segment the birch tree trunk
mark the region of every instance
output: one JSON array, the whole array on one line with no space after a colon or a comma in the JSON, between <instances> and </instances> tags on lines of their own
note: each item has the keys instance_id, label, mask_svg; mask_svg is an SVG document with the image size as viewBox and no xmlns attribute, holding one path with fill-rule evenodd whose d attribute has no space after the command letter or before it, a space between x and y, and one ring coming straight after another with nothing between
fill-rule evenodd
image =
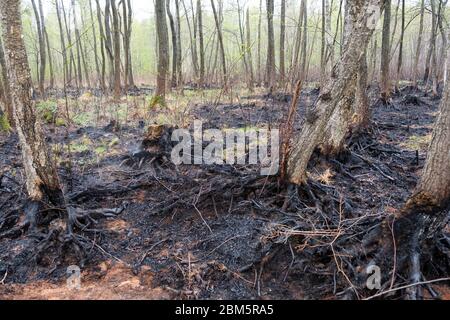
<instances>
[{"instance_id":1,"label":"birch tree trunk","mask_svg":"<svg viewBox=\"0 0 450 320\"><path fill-rule=\"evenodd\" d=\"M46 142L42 127L36 112L35 103L32 97L33 93L33 88L26 50L24 42L20 7L22 2L15 0L0 0L0 18L7 70L11 88L15 122L21 148L23 164L26 177L26 188L32 205L30 214L35 215L41 202L50 201L53 205L60 206L63 202L63 197L55 164Z\"/></svg>"}]
</instances>

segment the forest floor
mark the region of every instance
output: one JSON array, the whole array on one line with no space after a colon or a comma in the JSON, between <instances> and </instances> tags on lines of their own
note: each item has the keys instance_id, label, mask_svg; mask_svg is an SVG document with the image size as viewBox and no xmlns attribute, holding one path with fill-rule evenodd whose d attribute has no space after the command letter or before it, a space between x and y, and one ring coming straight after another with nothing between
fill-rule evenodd
<instances>
[{"instance_id":1,"label":"forest floor","mask_svg":"<svg viewBox=\"0 0 450 320\"><path fill-rule=\"evenodd\" d=\"M175 166L165 157L149 159L136 155L150 119L170 119L178 124L189 125L193 119L202 119L206 128L254 128L277 127L282 121L289 107L291 97L285 95L267 96L260 94L239 98L231 103L195 103L189 108L159 108L144 116L145 110L137 101L142 98L138 95L127 106L125 123L119 126L114 120L116 113L109 111L97 112L94 126L60 120L47 125L47 133L59 163L60 176L74 205L87 211L103 208L125 208L118 216L98 220L95 226L78 231L89 245L89 260L81 268L81 289L67 288L67 267L78 263L71 257L61 257L56 248L48 247L43 257L36 255L36 239L25 234L12 239L0 239L0 299L337 299L344 297L351 287L361 299L375 293L364 288L366 276L359 261L353 261L348 248L361 242L368 229L399 210L412 192L424 163L439 101L405 86L394 98L390 107L376 103L377 91L371 90L374 125L371 134L360 140L349 141L349 153L333 160L315 156L309 168L310 188L290 191L279 185L276 177L263 177L256 166ZM21 207L25 199L23 174L17 135L0 134L0 218L7 217L0 225L0 234L23 219ZM318 94L316 90L304 90L298 109L301 118L306 107L313 104ZM85 97L86 104L73 111L80 120L93 100ZM444 299L450 299L450 290L443 284L434 287ZM348 279L343 268L343 264L360 273L361 277ZM429 270L432 275L435 261L428 261Z\"/></svg>"}]
</instances>

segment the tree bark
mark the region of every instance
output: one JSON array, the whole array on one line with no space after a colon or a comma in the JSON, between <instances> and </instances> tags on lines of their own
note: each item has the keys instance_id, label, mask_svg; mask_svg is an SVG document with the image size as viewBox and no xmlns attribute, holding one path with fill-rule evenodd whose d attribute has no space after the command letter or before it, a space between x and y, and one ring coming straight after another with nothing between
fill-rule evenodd
<instances>
[{"instance_id":1,"label":"tree bark","mask_svg":"<svg viewBox=\"0 0 450 320\"><path fill-rule=\"evenodd\" d=\"M266 86L270 92L273 92L275 85L276 68L275 63L275 50L274 27L274 21L273 23L274 15L274 0L266 0L267 12L268 36L267 54L266 77Z\"/></svg>"},{"instance_id":2,"label":"tree bark","mask_svg":"<svg viewBox=\"0 0 450 320\"><path fill-rule=\"evenodd\" d=\"M99 1L100 0L96 0L97 22L98 22L100 38L100 43L101 65L101 79L102 89L105 94L106 90L106 79L105 81L106 73L106 66L105 45L105 35L103 27L102 16L101 7Z\"/></svg>"},{"instance_id":3,"label":"tree bark","mask_svg":"<svg viewBox=\"0 0 450 320\"><path fill-rule=\"evenodd\" d=\"M120 98L121 94L121 51L120 34L119 19L118 12L116 4L116 0L111 0L111 6L113 22L113 26L114 48L114 98L117 102Z\"/></svg>"},{"instance_id":4,"label":"tree bark","mask_svg":"<svg viewBox=\"0 0 450 320\"><path fill-rule=\"evenodd\" d=\"M198 25L199 39L200 61L200 70L199 87L202 88L204 87L205 77L205 53L204 43L203 22L203 16L202 9L201 0L197 0L197 15Z\"/></svg>"},{"instance_id":5,"label":"tree bark","mask_svg":"<svg viewBox=\"0 0 450 320\"><path fill-rule=\"evenodd\" d=\"M323 88L317 102L311 109L307 110L306 119L301 132L294 142L293 149L288 160L287 171L290 183L301 184L306 182L306 171L308 163L316 147L323 143L326 136L327 126L336 109L354 88L354 80L358 72L360 59L363 55L372 34L374 30L368 22L374 12L368 9L377 8L381 9L384 4L384 0L376 0L362 1L354 1L354 9L357 14L357 18L351 33L346 44L339 62L336 66L336 75L332 75Z\"/></svg>"},{"instance_id":6,"label":"tree bark","mask_svg":"<svg viewBox=\"0 0 450 320\"><path fill-rule=\"evenodd\" d=\"M401 211L395 218L394 233L398 253L396 264L399 271L408 270L410 283L414 284L421 281L421 266L424 262L420 257L431 252L428 243L438 238L448 221L448 211L450 203L450 99L450 82L447 81L440 107L440 112L435 124L426 162L421 178L413 194ZM418 286L407 289L408 298L414 300L422 297ZM386 230L385 234L388 239L387 235L391 232ZM449 65L446 72L450 71Z\"/></svg>"},{"instance_id":7,"label":"tree bark","mask_svg":"<svg viewBox=\"0 0 450 320\"><path fill-rule=\"evenodd\" d=\"M226 59L224 45L222 31L221 23L216 9L215 2L214 0L211 0L211 4L213 11L216 28L218 36L218 39L221 57L222 66L223 78L223 85L226 92L228 89L228 76L227 72Z\"/></svg>"},{"instance_id":8,"label":"tree bark","mask_svg":"<svg viewBox=\"0 0 450 320\"><path fill-rule=\"evenodd\" d=\"M398 91L399 87L399 82L401 81L403 61L403 49L404 45L405 25L405 0L402 0L401 22L401 31L399 43L399 50L397 68L396 87L396 91Z\"/></svg>"},{"instance_id":9,"label":"tree bark","mask_svg":"<svg viewBox=\"0 0 450 320\"><path fill-rule=\"evenodd\" d=\"M63 25L61 17L61 14L58 0L55 0L55 6L57 17L59 29L60 40L61 52L63 63L63 73L65 74L65 78L64 81L68 81L66 79L69 75L68 63L67 56L67 51ZM64 83L64 87L68 84Z\"/></svg>"},{"instance_id":10,"label":"tree bark","mask_svg":"<svg viewBox=\"0 0 450 320\"><path fill-rule=\"evenodd\" d=\"M387 0L384 16L382 36L381 71L381 99L384 103L388 103L390 99L391 94L390 71L390 35L391 13L391 0Z\"/></svg>"},{"instance_id":11,"label":"tree bark","mask_svg":"<svg viewBox=\"0 0 450 320\"><path fill-rule=\"evenodd\" d=\"M249 88L250 92L254 92L254 73L253 60L252 53L251 34L250 17L250 13L249 8L247 8L246 17L246 26L247 36L246 34L247 46L248 57L249 71L250 72L249 79Z\"/></svg>"},{"instance_id":12,"label":"tree bark","mask_svg":"<svg viewBox=\"0 0 450 320\"><path fill-rule=\"evenodd\" d=\"M31 0L35 17L37 29L39 46L39 58L40 56L39 65L39 76L38 74L39 82L39 91L42 97L45 95L45 83L46 61L46 53L45 38L43 30L43 26L40 15L38 7L36 4L35 0Z\"/></svg>"},{"instance_id":13,"label":"tree bark","mask_svg":"<svg viewBox=\"0 0 450 320\"><path fill-rule=\"evenodd\" d=\"M280 48L279 55L280 63L279 61L280 67L280 79L281 83L283 83L285 79L285 48L286 26L286 0L281 0L281 13L280 34Z\"/></svg>"},{"instance_id":14,"label":"tree bark","mask_svg":"<svg viewBox=\"0 0 450 320\"><path fill-rule=\"evenodd\" d=\"M419 75L418 76L419 70L418 72L419 60L421 55L422 43L423 36L424 22L425 4L425 0L421 0L420 15L419 27L417 44L414 58L413 73L413 86L417 88L417 82Z\"/></svg>"},{"instance_id":15,"label":"tree bark","mask_svg":"<svg viewBox=\"0 0 450 320\"><path fill-rule=\"evenodd\" d=\"M170 29L171 29L172 51L172 70L171 87L173 88L177 87L178 82L177 78L178 74L177 70L178 64L177 66L178 56L177 58L178 50L177 48L178 44L177 37L177 33L173 16L170 9L170 0L166 0L166 9L169 20Z\"/></svg>"},{"instance_id":16,"label":"tree bark","mask_svg":"<svg viewBox=\"0 0 450 320\"><path fill-rule=\"evenodd\" d=\"M22 153L22 157L26 179L26 186L29 198L35 205L39 202L48 200L54 205L59 206L64 202L57 172L38 117L35 110L35 103L33 99L33 88L26 50L23 37L20 8L20 1L14 0L0 0L0 15L8 77L10 81L15 121Z\"/></svg>"},{"instance_id":17,"label":"tree bark","mask_svg":"<svg viewBox=\"0 0 450 320\"><path fill-rule=\"evenodd\" d=\"M168 31L166 19L166 9L165 0L155 1L155 10L157 27L158 43L158 68L157 81L156 96L161 96L159 97L165 98L166 90L166 86L169 63L168 52Z\"/></svg>"},{"instance_id":18,"label":"tree bark","mask_svg":"<svg viewBox=\"0 0 450 320\"><path fill-rule=\"evenodd\" d=\"M105 15L104 19L105 23L105 45L109 66L109 87L110 91L114 91L115 81L115 66L113 46L113 42L111 34L111 0L105 0Z\"/></svg>"},{"instance_id":19,"label":"tree bark","mask_svg":"<svg viewBox=\"0 0 450 320\"><path fill-rule=\"evenodd\" d=\"M14 122L13 103L11 93L10 85L10 81L7 73L7 69L4 50L4 47L2 39L0 37L0 61L1 73L3 85L4 99L5 109L7 116L9 124L14 127Z\"/></svg>"},{"instance_id":20,"label":"tree bark","mask_svg":"<svg viewBox=\"0 0 450 320\"><path fill-rule=\"evenodd\" d=\"M104 79L102 76L100 69L100 65L98 55L97 36L97 32L96 30L94 17L92 5L92 1L88 1L89 3L89 10L92 29L93 48L94 54L94 60L97 76L97 80L98 84L103 91L105 90L105 86Z\"/></svg>"}]
</instances>

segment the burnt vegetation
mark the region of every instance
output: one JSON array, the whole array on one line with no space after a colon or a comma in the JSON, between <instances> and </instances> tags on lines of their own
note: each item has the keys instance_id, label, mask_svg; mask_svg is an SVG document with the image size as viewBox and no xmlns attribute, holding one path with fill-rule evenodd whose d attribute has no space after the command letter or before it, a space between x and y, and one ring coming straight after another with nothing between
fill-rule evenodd
<instances>
[{"instance_id":1,"label":"burnt vegetation","mask_svg":"<svg viewBox=\"0 0 450 320\"><path fill-rule=\"evenodd\" d=\"M147 63L134 50L133 29L135 25L133 0L70 3L54 0L49 8L43 1L0 0L1 39L0 64L2 71L0 95L0 298L49 298L38 291L50 287L60 298L271 299L448 299L450 263L450 158L450 83L438 64L447 62L446 1L437 0L393 3L383 0L322 2L318 8L305 1L262 1L255 9L246 1L184 1L156 1L152 12L158 44L154 50L155 70L150 84L137 84L138 67ZM194 120L202 120L204 129L280 130L279 173L271 176L261 176L261 165L195 164L175 165L171 157L176 144L172 135L178 128L193 131ZM55 290L56 286L65 286L67 266L81 266L85 288L115 288L112 295L88 296L88 291ZM406 33L413 27L419 30L413 52L406 52ZM230 31L223 25L228 9L236 15L236 30ZM374 289L368 282L374 266L381 270ZM22 35L30 34L39 41L33 50ZM49 41L50 24L57 34ZM295 19L286 15L295 7ZM429 40L429 49L421 48Z\"/></svg>"}]
</instances>

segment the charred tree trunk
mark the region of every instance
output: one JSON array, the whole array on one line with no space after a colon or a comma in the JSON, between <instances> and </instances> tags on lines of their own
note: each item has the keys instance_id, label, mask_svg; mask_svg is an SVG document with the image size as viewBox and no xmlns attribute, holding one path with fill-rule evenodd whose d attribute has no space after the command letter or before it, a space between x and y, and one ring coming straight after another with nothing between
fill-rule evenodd
<instances>
[{"instance_id":1,"label":"charred tree trunk","mask_svg":"<svg viewBox=\"0 0 450 320\"><path fill-rule=\"evenodd\" d=\"M406 274L412 284L422 281L421 264L425 264L424 257L432 255L437 240L448 221L448 216L450 200L450 141L449 137L450 123L450 82L447 82L443 97L440 106L440 112L436 121L426 163L420 180L415 191L399 214L395 219L394 229L395 241L397 245L397 268L401 274ZM416 286L407 289L408 299L421 299L421 292L420 287ZM386 235L391 231L385 231ZM448 66L446 72L450 71Z\"/></svg>"}]
</instances>

